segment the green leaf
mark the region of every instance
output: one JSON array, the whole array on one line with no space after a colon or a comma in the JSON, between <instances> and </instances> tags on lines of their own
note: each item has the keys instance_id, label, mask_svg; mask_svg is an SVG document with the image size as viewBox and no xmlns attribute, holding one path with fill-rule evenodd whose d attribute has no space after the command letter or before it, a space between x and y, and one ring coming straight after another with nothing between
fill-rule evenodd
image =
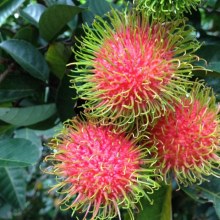
<instances>
[{"instance_id":1,"label":"green leaf","mask_svg":"<svg viewBox=\"0 0 220 220\"><path fill-rule=\"evenodd\" d=\"M200 71L196 73L195 72L195 77L201 79L205 80L205 81L207 85L207 86L212 87L212 88L215 93L216 99L219 103L220 99L220 86L219 88L220 82L220 74L216 72L208 72L206 75L204 72L200 72Z\"/></svg>"},{"instance_id":2,"label":"green leaf","mask_svg":"<svg viewBox=\"0 0 220 220\"><path fill-rule=\"evenodd\" d=\"M18 126L25 126L35 124L39 122L43 121L47 119L54 114L55 114L56 110L56 108L55 104L46 104L44 105L38 105L29 107L13 108L0 108L0 120L1 120L10 124Z\"/></svg>"},{"instance_id":3,"label":"green leaf","mask_svg":"<svg viewBox=\"0 0 220 220\"><path fill-rule=\"evenodd\" d=\"M75 116L74 107L76 106L76 102L77 100L72 98L76 98L76 91L72 88L70 88L70 77L69 77L65 75L60 83L58 90L56 101L57 108L59 117L60 117L61 121L66 121L66 120Z\"/></svg>"},{"instance_id":4,"label":"green leaf","mask_svg":"<svg viewBox=\"0 0 220 220\"><path fill-rule=\"evenodd\" d=\"M62 78L64 74L66 69L66 65L72 53L70 48L61 43L53 43L55 44L51 44L46 54L46 59L52 71L57 77L61 79Z\"/></svg>"},{"instance_id":5,"label":"green leaf","mask_svg":"<svg viewBox=\"0 0 220 220\"><path fill-rule=\"evenodd\" d=\"M207 5L211 7L214 7L216 4L217 0L207 0L206 2L206 6Z\"/></svg>"},{"instance_id":6,"label":"green leaf","mask_svg":"<svg viewBox=\"0 0 220 220\"><path fill-rule=\"evenodd\" d=\"M8 139L0 140L0 167L23 167L32 165L36 164L40 157L41 153L39 148L30 141L25 139L19 138L15 138L13 139Z\"/></svg>"},{"instance_id":7,"label":"green leaf","mask_svg":"<svg viewBox=\"0 0 220 220\"><path fill-rule=\"evenodd\" d=\"M37 29L32 26L27 26L20 28L16 33L14 37L14 39L17 39L26 41L32 44L35 44L37 41L38 37L38 33Z\"/></svg>"},{"instance_id":8,"label":"green leaf","mask_svg":"<svg viewBox=\"0 0 220 220\"><path fill-rule=\"evenodd\" d=\"M45 139L51 138L56 135L56 134L62 130L63 126L63 125L64 124L60 123L51 128L46 130L35 130L36 134L39 136L44 136Z\"/></svg>"},{"instance_id":9,"label":"green leaf","mask_svg":"<svg viewBox=\"0 0 220 220\"><path fill-rule=\"evenodd\" d=\"M200 201L212 202L214 205L216 212L216 213L220 219L220 179L213 176L210 176L209 178L209 182L204 182L204 183L200 185L196 185L186 188L182 188L182 190L195 200Z\"/></svg>"},{"instance_id":10,"label":"green leaf","mask_svg":"<svg viewBox=\"0 0 220 220\"><path fill-rule=\"evenodd\" d=\"M41 16L46 9L46 7L44 5L36 3L29 5L21 11L21 16L22 16L29 21L29 22L37 27L38 27L39 21Z\"/></svg>"},{"instance_id":11,"label":"green leaf","mask_svg":"<svg viewBox=\"0 0 220 220\"><path fill-rule=\"evenodd\" d=\"M14 138L22 138L26 139L30 141L40 149L42 149L42 145L41 138L37 136L36 132L34 130L27 128L20 128L22 129L17 129L15 132Z\"/></svg>"},{"instance_id":12,"label":"green leaf","mask_svg":"<svg viewBox=\"0 0 220 220\"><path fill-rule=\"evenodd\" d=\"M0 138L4 138L8 136L11 136L12 132L13 134L14 126L12 125L7 125L9 124L4 125L0 124Z\"/></svg>"},{"instance_id":13,"label":"green leaf","mask_svg":"<svg viewBox=\"0 0 220 220\"><path fill-rule=\"evenodd\" d=\"M50 7L42 14L42 15L40 19L39 26L40 33L43 38L49 42L50 41L57 36L60 32L74 16L82 11L84 9L75 6L65 5L54 5Z\"/></svg>"},{"instance_id":14,"label":"green leaf","mask_svg":"<svg viewBox=\"0 0 220 220\"><path fill-rule=\"evenodd\" d=\"M82 13L83 19L83 21L89 24L91 24L93 21L96 15L101 16L103 16L109 11L113 8L117 8L119 7L115 4L108 2L105 0L88 0L85 6L88 7L88 10L87 10Z\"/></svg>"},{"instance_id":15,"label":"green leaf","mask_svg":"<svg viewBox=\"0 0 220 220\"><path fill-rule=\"evenodd\" d=\"M52 128L57 125L58 121L59 123L59 119L57 113L57 112L49 118L45 120L35 124L28 126L30 129L37 130L41 130L45 131L46 130Z\"/></svg>"},{"instance_id":16,"label":"green leaf","mask_svg":"<svg viewBox=\"0 0 220 220\"><path fill-rule=\"evenodd\" d=\"M47 6L51 6L56 4L69 5L74 5L72 1L73 0L45 0Z\"/></svg>"},{"instance_id":17,"label":"green leaf","mask_svg":"<svg viewBox=\"0 0 220 220\"><path fill-rule=\"evenodd\" d=\"M18 99L32 95L40 88L41 82L40 80L34 79L31 76L23 74L9 74L0 85L0 103L16 100Z\"/></svg>"},{"instance_id":18,"label":"green leaf","mask_svg":"<svg viewBox=\"0 0 220 220\"><path fill-rule=\"evenodd\" d=\"M140 211L135 218L135 220L148 220L146 219L153 220L170 220L172 219L171 204L171 196L172 190L171 186L163 185L160 189L154 192L150 197L153 201L153 205L149 204L149 202L147 199L143 199L142 198L141 203L143 207L143 211Z\"/></svg>"},{"instance_id":19,"label":"green leaf","mask_svg":"<svg viewBox=\"0 0 220 220\"><path fill-rule=\"evenodd\" d=\"M2 2L1 0L0 7L0 27L6 20L9 16L10 16L21 6L24 1L25 0L3 0Z\"/></svg>"},{"instance_id":20,"label":"green leaf","mask_svg":"<svg viewBox=\"0 0 220 220\"><path fill-rule=\"evenodd\" d=\"M206 60L208 65L204 65L204 62L200 63L202 64L207 68L213 71L220 73L220 43L216 43L212 44L209 44L202 46L200 50L198 51L198 55Z\"/></svg>"},{"instance_id":21,"label":"green leaf","mask_svg":"<svg viewBox=\"0 0 220 220\"><path fill-rule=\"evenodd\" d=\"M21 67L32 75L32 76L42 80L47 80L49 75L49 69L47 64L42 54L31 44L25 41L21 40L12 39L10 40L4 41L0 44L0 48L1 48L7 52Z\"/></svg>"},{"instance_id":22,"label":"green leaf","mask_svg":"<svg viewBox=\"0 0 220 220\"><path fill-rule=\"evenodd\" d=\"M24 198L26 197L25 193L26 189L25 174L24 170L21 168L2 168L4 167L0 168L0 187L1 191L0 192L3 197L6 201L6 202L10 204L15 208L23 209L24 208L26 199Z\"/></svg>"},{"instance_id":23,"label":"green leaf","mask_svg":"<svg viewBox=\"0 0 220 220\"><path fill-rule=\"evenodd\" d=\"M0 219L2 220L6 219L8 220L12 219L12 212L11 208L12 210L11 204L10 206L7 202L6 204L1 204L0 209Z\"/></svg>"}]
</instances>

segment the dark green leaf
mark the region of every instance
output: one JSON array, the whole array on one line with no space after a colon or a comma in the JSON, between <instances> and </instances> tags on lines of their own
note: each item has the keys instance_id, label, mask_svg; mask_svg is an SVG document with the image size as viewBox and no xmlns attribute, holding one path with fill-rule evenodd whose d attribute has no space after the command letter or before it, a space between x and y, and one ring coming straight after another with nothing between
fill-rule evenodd
<instances>
[{"instance_id":1,"label":"dark green leaf","mask_svg":"<svg viewBox=\"0 0 220 220\"><path fill-rule=\"evenodd\" d=\"M1 220L5 220L8 219L6 220L12 219L12 209L11 204L10 206L7 202L6 204L2 204L0 207L0 218Z\"/></svg>"},{"instance_id":2,"label":"dark green leaf","mask_svg":"<svg viewBox=\"0 0 220 220\"><path fill-rule=\"evenodd\" d=\"M112 3L110 3L105 0L88 0L86 4L86 7L88 7L88 10L87 10L82 13L83 17L83 21L89 24L91 24L93 21L96 15L100 16L104 16L107 12L111 10L111 8L117 8L118 6Z\"/></svg>"},{"instance_id":3,"label":"dark green leaf","mask_svg":"<svg viewBox=\"0 0 220 220\"><path fill-rule=\"evenodd\" d=\"M25 8L21 11L21 16L23 16L25 18L31 23L37 27L38 27L39 21L42 14L46 9L46 7L44 5L36 3L32 4L31 4Z\"/></svg>"},{"instance_id":4,"label":"dark green leaf","mask_svg":"<svg viewBox=\"0 0 220 220\"><path fill-rule=\"evenodd\" d=\"M11 15L21 6L24 1L25 0L4 0L0 2L0 26L4 23L7 18Z\"/></svg>"},{"instance_id":5,"label":"dark green leaf","mask_svg":"<svg viewBox=\"0 0 220 220\"><path fill-rule=\"evenodd\" d=\"M207 85L207 86L212 87L214 92L215 92L217 102L218 101L220 101L220 74L216 72L209 72L205 73L199 72L195 74L196 78L203 79L204 79Z\"/></svg>"},{"instance_id":6,"label":"dark green leaf","mask_svg":"<svg viewBox=\"0 0 220 220\"><path fill-rule=\"evenodd\" d=\"M202 46L200 50L198 51L198 55L206 60L208 65L207 66L205 65L205 67L213 71L220 73L220 43L217 43L213 44L209 44ZM205 64L204 62L202 63Z\"/></svg>"},{"instance_id":7,"label":"dark green leaf","mask_svg":"<svg viewBox=\"0 0 220 220\"><path fill-rule=\"evenodd\" d=\"M47 80L49 75L49 69L47 64L42 54L31 44L27 42L26 41L13 39L14 40L10 40L4 41L0 44L0 48L4 49L7 53L11 55L14 60L23 68L33 76L39 79L43 80Z\"/></svg>"},{"instance_id":8,"label":"dark green leaf","mask_svg":"<svg viewBox=\"0 0 220 220\"><path fill-rule=\"evenodd\" d=\"M61 120L62 121L64 121L75 116L74 108L76 105L76 91L72 88L70 88L70 84L71 85L69 81L70 79L71 78L65 75L62 80L58 89L58 92L56 102L58 113Z\"/></svg>"},{"instance_id":9,"label":"dark green leaf","mask_svg":"<svg viewBox=\"0 0 220 220\"><path fill-rule=\"evenodd\" d=\"M0 192L3 197L6 201L6 202L10 204L15 208L23 209L25 205L25 200L26 195L25 194L26 186L25 177L25 173L23 169L21 168L2 168L4 167L0 168L0 187L1 191Z\"/></svg>"},{"instance_id":10,"label":"dark green leaf","mask_svg":"<svg viewBox=\"0 0 220 220\"><path fill-rule=\"evenodd\" d=\"M64 44L60 43L51 44L46 54L46 59L50 66L52 71L57 77L61 79L62 78L64 74L66 69L66 65L71 55L71 49L68 47L64 46Z\"/></svg>"},{"instance_id":11,"label":"dark green leaf","mask_svg":"<svg viewBox=\"0 0 220 220\"><path fill-rule=\"evenodd\" d=\"M208 6L213 7L216 5L217 0L207 0L206 3Z\"/></svg>"},{"instance_id":12,"label":"dark green leaf","mask_svg":"<svg viewBox=\"0 0 220 220\"><path fill-rule=\"evenodd\" d=\"M36 92L36 90L40 88L40 83L41 81L32 78L31 76L23 74L9 74L0 85L0 103L5 102L16 100L20 98L26 97L32 95Z\"/></svg>"},{"instance_id":13,"label":"dark green leaf","mask_svg":"<svg viewBox=\"0 0 220 220\"><path fill-rule=\"evenodd\" d=\"M22 138L26 139L30 141L40 149L42 148L41 138L37 136L34 130L26 128L21 128L23 129L17 129L15 132L15 133L14 137L17 138Z\"/></svg>"},{"instance_id":14,"label":"dark green leaf","mask_svg":"<svg viewBox=\"0 0 220 220\"><path fill-rule=\"evenodd\" d=\"M58 117L57 112L49 118L45 120L35 124L28 126L30 129L37 130L44 130L42 131L49 129L54 128L52 127L56 126L59 121Z\"/></svg>"},{"instance_id":15,"label":"dark green leaf","mask_svg":"<svg viewBox=\"0 0 220 220\"><path fill-rule=\"evenodd\" d=\"M42 136L46 139L50 138L57 134L58 132L62 130L63 126L63 125L64 124L60 123L51 128L46 130L35 130L35 132L38 136Z\"/></svg>"},{"instance_id":16,"label":"dark green leaf","mask_svg":"<svg viewBox=\"0 0 220 220\"><path fill-rule=\"evenodd\" d=\"M72 0L45 0L47 6L50 6L58 4L67 5L74 5Z\"/></svg>"},{"instance_id":17,"label":"dark green leaf","mask_svg":"<svg viewBox=\"0 0 220 220\"><path fill-rule=\"evenodd\" d=\"M208 31L215 32L219 30L220 29L219 16L219 12L218 12L214 10L213 9L213 13L209 13L208 11L202 10L201 13L203 14L203 18L201 23L202 29L208 32Z\"/></svg>"},{"instance_id":18,"label":"dark green leaf","mask_svg":"<svg viewBox=\"0 0 220 220\"><path fill-rule=\"evenodd\" d=\"M12 136L11 135L13 131L14 126L12 125L5 124L5 125L0 124L0 138L4 138L8 136Z\"/></svg>"},{"instance_id":19,"label":"dark green leaf","mask_svg":"<svg viewBox=\"0 0 220 220\"><path fill-rule=\"evenodd\" d=\"M19 29L16 33L14 37L14 39L17 39L26 41L32 44L35 44L37 41L38 36L38 32L37 29L32 26L26 26L24 27Z\"/></svg>"},{"instance_id":20,"label":"dark green leaf","mask_svg":"<svg viewBox=\"0 0 220 220\"><path fill-rule=\"evenodd\" d=\"M213 203L217 214L220 219L220 179L213 176L212 176L210 177L209 178L209 182L204 182L203 184L199 185L195 185L191 187L185 188L183 188L183 192L184 191L194 199L200 201L206 202L208 201Z\"/></svg>"},{"instance_id":21,"label":"dark green leaf","mask_svg":"<svg viewBox=\"0 0 220 220\"><path fill-rule=\"evenodd\" d=\"M42 14L42 15L40 19L39 26L41 36L48 41L50 41L60 33L60 32L74 16L82 11L84 9L75 6L63 5L54 5L50 7Z\"/></svg>"},{"instance_id":22,"label":"dark green leaf","mask_svg":"<svg viewBox=\"0 0 220 220\"><path fill-rule=\"evenodd\" d=\"M14 36L14 32L9 29L5 28L1 28L0 35L0 43L8 39L9 38L13 38ZM0 48L0 56L2 56L4 54L2 50Z\"/></svg>"},{"instance_id":23,"label":"dark green leaf","mask_svg":"<svg viewBox=\"0 0 220 220\"><path fill-rule=\"evenodd\" d=\"M56 108L55 104L46 104L44 105L38 105L29 107L17 108L0 108L0 120L9 123L13 125L21 126L25 126L35 124L39 122L43 121L47 119L54 114L55 114L56 110Z\"/></svg>"},{"instance_id":24,"label":"dark green leaf","mask_svg":"<svg viewBox=\"0 0 220 220\"><path fill-rule=\"evenodd\" d=\"M37 162L41 155L40 148L35 145L30 141L25 139L19 138L11 139L13 138L9 139L0 140L0 167L23 167L33 165Z\"/></svg>"},{"instance_id":25,"label":"dark green leaf","mask_svg":"<svg viewBox=\"0 0 220 220\"><path fill-rule=\"evenodd\" d=\"M171 204L171 196L172 190L171 186L168 186L164 185L158 190L153 193L150 197L152 200L153 198L153 205L150 205L148 200L146 199L142 199L141 202L142 202L143 210L138 213L135 219L136 220L148 220L146 219L153 220L170 220L172 219Z\"/></svg>"}]
</instances>

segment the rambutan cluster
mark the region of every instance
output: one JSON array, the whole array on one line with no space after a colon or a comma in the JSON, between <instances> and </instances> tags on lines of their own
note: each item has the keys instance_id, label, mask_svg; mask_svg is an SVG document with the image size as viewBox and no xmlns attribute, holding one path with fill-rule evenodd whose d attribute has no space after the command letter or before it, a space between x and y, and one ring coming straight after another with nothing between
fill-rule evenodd
<instances>
[{"instance_id":1,"label":"rambutan cluster","mask_svg":"<svg viewBox=\"0 0 220 220\"><path fill-rule=\"evenodd\" d=\"M72 83L78 94L78 98L84 101L83 120L79 116L69 120L64 124L64 129L48 144L54 152L45 159L50 165L46 172L56 176L58 183L52 189L56 189L62 196L60 204L68 209L85 213L84 219L111 219L117 216L121 219L120 210L127 210L134 220L133 210L138 210L141 197L147 197L151 203L150 194L160 187L161 182L168 184L175 180L180 187L193 183L201 183L210 175L218 176L218 170L220 165L219 150L219 108L216 104L215 96L210 88L206 88L203 82L198 81L192 82L192 75L194 70L205 70L194 63L200 59L195 53L200 46L193 28L186 24L186 19L178 17L171 22L165 15L156 16L153 12L157 10L157 1L135 1L137 7L121 12L113 9L105 18L97 17L91 26L83 25L85 35L80 39L74 51L75 57ZM163 5L159 0L161 6L160 11L165 12L174 9L179 10L183 8L188 11L190 5L195 6L200 1L169 1Z\"/></svg>"}]
</instances>

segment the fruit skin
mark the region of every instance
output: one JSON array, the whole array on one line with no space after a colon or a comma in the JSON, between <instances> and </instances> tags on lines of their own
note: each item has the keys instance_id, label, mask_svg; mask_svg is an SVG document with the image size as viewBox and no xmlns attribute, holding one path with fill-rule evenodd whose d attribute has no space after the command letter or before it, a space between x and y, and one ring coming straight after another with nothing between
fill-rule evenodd
<instances>
[{"instance_id":1,"label":"fruit skin","mask_svg":"<svg viewBox=\"0 0 220 220\"><path fill-rule=\"evenodd\" d=\"M201 0L135 0L134 3L137 10L145 10L150 14L154 16L158 16L158 13L164 14L167 16L183 16L181 15L185 12L191 12L192 9L195 10L197 6L201 3Z\"/></svg>"},{"instance_id":2,"label":"fruit skin","mask_svg":"<svg viewBox=\"0 0 220 220\"><path fill-rule=\"evenodd\" d=\"M218 117L219 108L216 104L215 96L210 88L206 88L203 84L196 82L192 89L190 97L182 97L183 105L175 105L175 112L169 111L166 116L160 118L156 124L151 130L151 139L148 144L150 145L155 144L157 148L158 158L158 170L164 177L166 182L170 182L170 178L174 177L178 184L182 184L186 186L191 183L201 182L206 180L205 176L214 175L219 176L220 159L219 155L220 151L219 142L220 138L219 127L219 115Z\"/></svg>"},{"instance_id":3,"label":"fruit skin","mask_svg":"<svg viewBox=\"0 0 220 220\"><path fill-rule=\"evenodd\" d=\"M135 125L137 117L142 122L142 126L146 127L157 118L165 114L168 109L173 108L173 103L181 102L179 97L186 94L186 88L191 82L187 79L191 77L192 70L203 69L202 67L194 66L193 63L199 59L194 53L200 46L193 33L193 29L188 25L186 25L184 19L178 19L170 22L163 18L159 18L150 22L145 11L139 12L133 10L126 12L120 12L113 10L107 17L109 23L98 16L92 26L84 25L85 36L79 40L79 44L74 51L76 60L73 64L75 65L71 81L78 94L78 97L86 101L83 106L85 109L85 114L95 118L100 123L117 125L126 130L132 129Z\"/></svg>"},{"instance_id":4,"label":"fruit skin","mask_svg":"<svg viewBox=\"0 0 220 220\"><path fill-rule=\"evenodd\" d=\"M115 133L113 127L99 126L91 120L87 122L83 121L78 118L74 118L66 123L62 132L50 142L49 146L53 149L53 153L46 157L45 161L49 163L50 165L45 172L57 176L58 183L51 190L57 189L59 193L63 194L61 205L66 206L66 209L73 208L73 213L78 210L85 213L85 218L90 212L92 216L91 219L111 219L118 215L119 219L121 218L119 209L128 209L132 220L133 218L132 209L138 208L140 198L144 196L150 201L148 194L152 194L154 190L159 188L159 184L155 181L160 178L159 175L155 175L153 166L156 161L150 154L151 150L143 146L141 147L136 144L138 140L122 133Z\"/></svg>"}]
</instances>

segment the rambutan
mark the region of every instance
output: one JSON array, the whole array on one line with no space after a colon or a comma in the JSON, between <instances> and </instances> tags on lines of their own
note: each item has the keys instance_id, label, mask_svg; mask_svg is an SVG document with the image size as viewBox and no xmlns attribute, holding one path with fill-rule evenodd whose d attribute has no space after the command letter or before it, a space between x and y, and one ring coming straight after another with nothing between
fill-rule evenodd
<instances>
[{"instance_id":1,"label":"rambutan","mask_svg":"<svg viewBox=\"0 0 220 220\"><path fill-rule=\"evenodd\" d=\"M191 27L185 25L185 21L181 19L170 22L163 19L153 20L151 23L144 12L139 13L134 11L126 13L118 12L113 10L107 17L108 22L98 16L91 27L84 25L85 34L78 48L75 52L76 62L75 61L76 68L72 82L78 93L79 98L86 100L85 107L87 113L98 121L107 124L116 124L127 129L132 127L137 117L139 117L144 120L146 126L155 119L163 115L168 109L172 108L173 103L180 102L179 96L186 94L185 86L191 83L188 80L193 69L199 69L192 64L199 58L193 54L200 46L194 35Z\"/></svg>"},{"instance_id":2,"label":"rambutan","mask_svg":"<svg viewBox=\"0 0 220 220\"><path fill-rule=\"evenodd\" d=\"M201 3L201 0L134 0L134 3L137 9L146 10L148 11L148 13L158 16L158 13L165 14L168 16L173 15L182 15L184 11L185 12L191 12L192 8L193 9L195 10L197 6Z\"/></svg>"},{"instance_id":3,"label":"rambutan","mask_svg":"<svg viewBox=\"0 0 220 220\"><path fill-rule=\"evenodd\" d=\"M169 111L166 116L160 118L151 131L151 138L149 142L150 146L155 144L158 150L158 170L162 173L165 178L170 177L174 177L180 185L181 184L188 185L188 183L202 182L205 178L205 176L212 175L218 176L218 171L220 164L220 158L218 155L220 151L219 144L220 137L219 128L219 118L218 116L219 108L216 104L214 94L210 88L205 88L203 84L199 84L196 81L196 85L193 88L189 97L183 97L182 99L183 105L175 105L175 111Z\"/></svg>"},{"instance_id":4,"label":"rambutan","mask_svg":"<svg viewBox=\"0 0 220 220\"><path fill-rule=\"evenodd\" d=\"M61 204L65 204L67 209L72 208L74 213L77 209L85 213L85 217L91 214L91 219L110 219L118 215L119 219L121 218L119 209L127 209L133 219L132 209L136 208L141 197L145 196L149 199L148 194L152 192L160 186L156 181L157 176L151 166L155 163L155 159L149 157L149 149L143 147L141 148L137 145L135 140L123 133L115 133L112 128L95 124L91 121L86 122L76 118L67 122L61 134L51 141L50 146L55 152L46 157L46 161L52 161L52 165L45 171L57 176L58 184L51 189L56 189L59 193L64 194Z\"/></svg>"}]
</instances>

